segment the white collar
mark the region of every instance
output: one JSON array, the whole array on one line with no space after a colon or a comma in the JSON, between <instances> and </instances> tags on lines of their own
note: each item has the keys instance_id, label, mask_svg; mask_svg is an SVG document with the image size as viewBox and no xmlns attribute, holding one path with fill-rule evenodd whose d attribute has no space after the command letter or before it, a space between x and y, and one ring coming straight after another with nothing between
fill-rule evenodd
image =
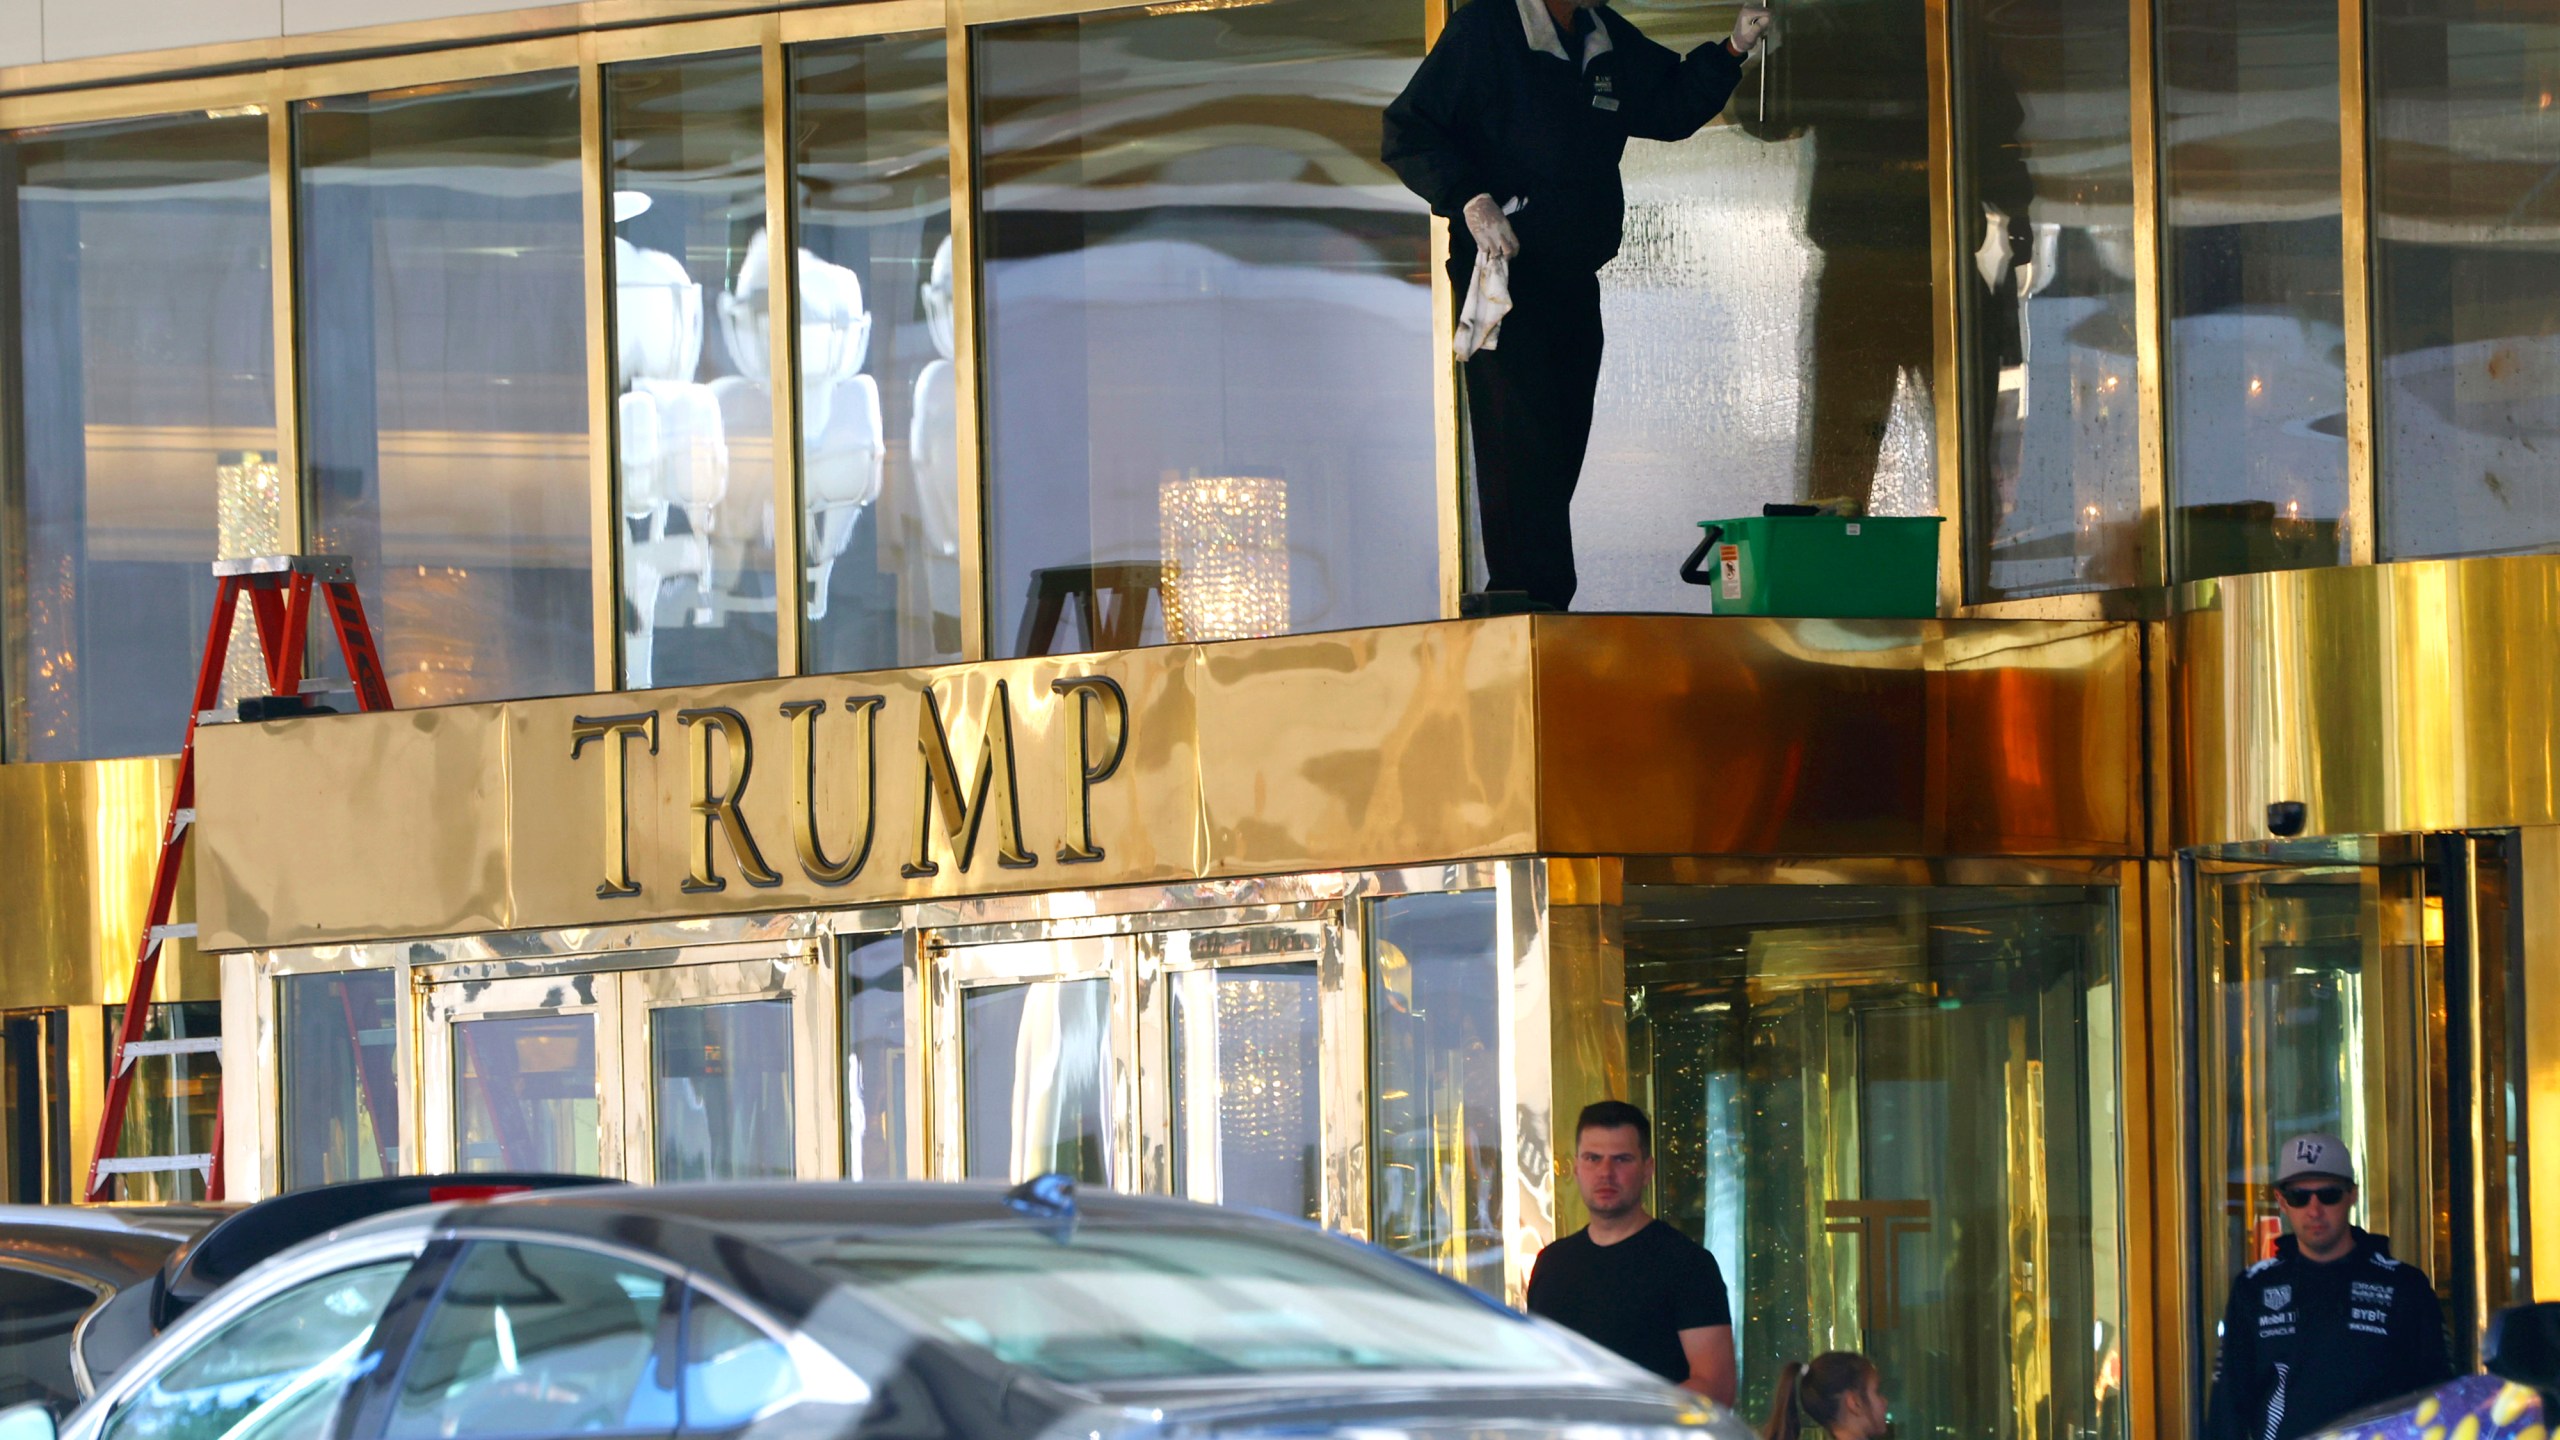
<instances>
[{"instance_id":1,"label":"white collar","mask_svg":"<svg viewBox=\"0 0 2560 1440\"><path fill-rule=\"evenodd\" d=\"M1528 44L1532 50L1570 61L1553 20L1543 0L1516 0ZM1595 58L1613 49L1607 25L1595 14L1594 30L1584 43L1583 65L1586 70Z\"/></svg>"}]
</instances>

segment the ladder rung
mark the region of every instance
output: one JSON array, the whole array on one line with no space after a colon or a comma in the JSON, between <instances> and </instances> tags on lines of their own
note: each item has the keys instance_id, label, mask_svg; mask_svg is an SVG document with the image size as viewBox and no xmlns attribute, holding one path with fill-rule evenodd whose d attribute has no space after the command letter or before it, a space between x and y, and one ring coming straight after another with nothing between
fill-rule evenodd
<instances>
[{"instance_id":1,"label":"ladder rung","mask_svg":"<svg viewBox=\"0 0 2560 1440\"><path fill-rule=\"evenodd\" d=\"M350 557L338 555L269 555L212 561L212 573L217 576L242 576L299 572L308 574L319 584L350 583L354 580Z\"/></svg>"},{"instance_id":2,"label":"ladder rung","mask_svg":"<svg viewBox=\"0 0 2560 1440\"><path fill-rule=\"evenodd\" d=\"M190 1169L210 1175L214 1157L209 1153L182 1155L125 1157L97 1160L96 1169L101 1176L144 1173L169 1173Z\"/></svg>"},{"instance_id":3,"label":"ladder rung","mask_svg":"<svg viewBox=\"0 0 2560 1440\"><path fill-rule=\"evenodd\" d=\"M172 939L196 939L198 934L198 925L194 922L181 922L152 926L146 937L153 946Z\"/></svg>"},{"instance_id":4,"label":"ladder rung","mask_svg":"<svg viewBox=\"0 0 2560 1440\"><path fill-rule=\"evenodd\" d=\"M221 1042L220 1037L200 1037L174 1040L132 1042L122 1048L119 1070L129 1069L138 1060L151 1057L219 1053Z\"/></svg>"},{"instance_id":5,"label":"ladder rung","mask_svg":"<svg viewBox=\"0 0 2560 1440\"><path fill-rule=\"evenodd\" d=\"M193 825L197 818L197 810L191 806L172 810L170 833L172 839L183 833Z\"/></svg>"}]
</instances>

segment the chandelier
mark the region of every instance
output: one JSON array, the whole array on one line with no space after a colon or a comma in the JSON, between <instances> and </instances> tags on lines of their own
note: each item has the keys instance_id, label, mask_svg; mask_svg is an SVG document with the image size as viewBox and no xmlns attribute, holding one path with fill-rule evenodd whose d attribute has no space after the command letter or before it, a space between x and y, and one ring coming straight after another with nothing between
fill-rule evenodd
<instances>
[{"instance_id":1,"label":"chandelier","mask_svg":"<svg viewBox=\"0 0 2560 1440\"><path fill-rule=\"evenodd\" d=\"M1286 483L1280 479L1255 477L1173 477L1161 482L1159 499L1164 608L1168 641L1182 643L1280 635L1291 628Z\"/></svg>"}]
</instances>

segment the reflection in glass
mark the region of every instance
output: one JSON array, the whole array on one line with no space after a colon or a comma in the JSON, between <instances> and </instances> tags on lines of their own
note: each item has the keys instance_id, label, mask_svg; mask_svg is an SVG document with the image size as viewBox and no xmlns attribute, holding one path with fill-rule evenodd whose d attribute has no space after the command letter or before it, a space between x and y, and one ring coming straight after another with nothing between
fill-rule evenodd
<instances>
[{"instance_id":1,"label":"reflection in glass","mask_svg":"<svg viewBox=\"0 0 2560 1440\"><path fill-rule=\"evenodd\" d=\"M790 1178L796 1171L792 1071L791 1000L777 999L709 1005L659 1007L650 1012L655 1178L661 1182L707 1179L732 1180Z\"/></svg>"},{"instance_id":2,"label":"reflection in glass","mask_svg":"<svg viewBox=\"0 0 2560 1440\"><path fill-rule=\"evenodd\" d=\"M395 976L387 969L344 973L287 976L277 981L283 1185L288 1189L398 1173L398 1118L396 1080Z\"/></svg>"},{"instance_id":3,"label":"reflection in glass","mask_svg":"<svg viewBox=\"0 0 2560 1440\"><path fill-rule=\"evenodd\" d=\"M805 634L812 671L832 672L934 663L960 656L959 471L945 42L940 32L795 47L791 53L794 156L801 252L797 277L803 314L801 460L807 509L808 610Z\"/></svg>"},{"instance_id":4,"label":"reflection in glass","mask_svg":"<svg viewBox=\"0 0 2560 1440\"><path fill-rule=\"evenodd\" d=\"M636 688L761 678L776 673L770 353L761 305L766 265L761 56L745 52L610 67L605 73L617 359L616 458L619 484L624 684Z\"/></svg>"},{"instance_id":5,"label":"reflection in glass","mask_svg":"<svg viewBox=\"0 0 2560 1440\"><path fill-rule=\"evenodd\" d=\"M845 990L843 1028L848 1178L899 1178L906 1174L907 1075L905 945L902 935L845 937L840 964Z\"/></svg>"},{"instance_id":6,"label":"reflection in glass","mask_svg":"<svg viewBox=\"0 0 2560 1440\"><path fill-rule=\"evenodd\" d=\"M2159 16L2167 345L2176 579L2344 563L2347 494L2338 114L2337 7L2317 0L2163 0Z\"/></svg>"},{"instance_id":7,"label":"reflection in glass","mask_svg":"<svg viewBox=\"0 0 2560 1440\"><path fill-rule=\"evenodd\" d=\"M593 1015L571 1014L536 1017L456 1021L452 1026L457 1171L532 1170L601 1174L601 1118Z\"/></svg>"},{"instance_id":8,"label":"reflection in glass","mask_svg":"<svg viewBox=\"0 0 2560 1440\"><path fill-rule=\"evenodd\" d=\"M1308 961L1178 972L1171 976L1172 1167L1176 1193L1185 1197L1318 1220L1321 1212L1319 991L1317 963Z\"/></svg>"},{"instance_id":9,"label":"reflection in glass","mask_svg":"<svg viewBox=\"0 0 2560 1440\"><path fill-rule=\"evenodd\" d=\"M307 462L319 549L352 557L398 707L589 691L593 679L583 240L575 76L547 74L302 103L296 111Z\"/></svg>"},{"instance_id":10,"label":"reflection in glass","mask_svg":"<svg viewBox=\"0 0 2560 1440\"><path fill-rule=\"evenodd\" d=\"M2122 1435L2123 1335L2111 892L2081 888L1962 889L1628 886L1625 907L1630 1065L1635 1098L1655 1116L1658 1213L1716 1254L1731 1284L1745 1413L1765 1405L1783 1362L1834 1348L1865 1351L1891 1376L1896 1431L1924 1435Z\"/></svg>"},{"instance_id":11,"label":"reflection in glass","mask_svg":"<svg viewBox=\"0 0 2560 1440\"><path fill-rule=\"evenodd\" d=\"M2140 504L2136 427L2129 9L2058 0L1964 0L1950 9L1956 37L1960 237L1969 258L1961 291L1970 450L1966 542L1969 598L1980 600L2116 588L2138 584Z\"/></svg>"},{"instance_id":12,"label":"reflection in glass","mask_svg":"<svg viewBox=\"0 0 2560 1440\"><path fill-rule=\"evenodd\" d=\"M165 697L196 669L214 596L209 564L217 556L275 549L282 487L277 483L266 120L256 115L212 119L195 116L25 134L0 151L0 221L16 256L0 276L0 301L15 318L0 525L12 538L1 577L0 688L10 760L82 760L175 752L184 722Z\"/></svg>"},{"instance_id":13,"label":"reflection in glass","mask_svg":"<svg viewBox=\"0 0 2560 1440\"><path fill-rule=\"evenodd\" d=\"M1502 1043L1497 996L1507 973L1499 954L1494 891L1382 899L1372 910L1371 1056L1373 1108L1373 1236L1379 1244L1496 1297L1504 1294L1503 1251L1507 1210L1502 1192L1500 1089Z\"/></svg>"},{"instance_id":14,"label":"reflection in glass","mask_svg":"<svg viewBox=\"0 0 2560 1440\"><path fill-rule=\"evenodd\" d=\"M135 1057L117 1156L211 1155L219 1125L222 1070L218 1048L201 1051ZM221 1033L221 1006L216 1001L150 1005L141 1036L142 1041L216 1041ZM112 1194L116 1200L154 1202L205 1199L204 1175L195 1169L119 1176ZM104 1059L110 1060L126 1007L115 1004L104 1008Z\"/></svg>"},{"instance_id":15,"label":"reflection in glass","mask_svg":"<svg viewBox=\"0 0 2560 1440\"><path fill-rule=\"evenodd\" d=\"M965 1175L1019 1180L1054 1171L1097 1184L1111 1184L1114 1121L1108 1066L1110 981L1097 979L971 988L962 997L963 1100L966 1132Z\"/></svg>"},{"instance_id":16,"label":"reflection in glass","mask_svg":"<svg viewBox=\"0 0 2560 1440\"><path fill-rule=\"evenodd\" d=\"M462 1435L563 1437L584 1434L667 1435L676 1429L678 1398L671 1349L683 1293L663 1272L626 1259L562 1245L482 1241L471 1245L445 1281L410 1355L398 1372L385 1435L390 1440L445 1440Z\"/></svg>"},{"instance_id":17,"label":"reflection in glass","mask_svg":"<svg viewBox=\"0 0 2560 1440\"><path fill-rule=\"evenodd\" d=\"M1378 161L1378 116L1422 56L1423 10L1362 0L1280 0L1255 6L1179 6L981 27L978 59L993 605L1001 654L1056 653L1164 640L1166 495L1201 477L1265 480L1255 495L1286 498L1287 629L1301 631L1424 619L1437 613L1433 343L1427 213Z\"/></svg>"},{"instance_id":18,"label":"reflection in glass","mask_svg":"<svg viewBox=\"0 0 2560 1440\"><path fill-rule=\"evenodd\" d=\"M55 1009L0 1012L0 1203L23 1204L68 1203L71 1171L67 1010Z\"/></svg>"},{"instance_id":19,"label":"reflection in glass","mask_svg":"<svg viewBox=\"0 0 2560 1440\"><path fill-rule=\"evenodd\" d=\"M2375 452L2380 475L2380 549L2385 559L2541 550L2560 544L2560 488L2551 483L2560 433L2560 108L2560 10L2502 0L2376 0L2369 6L2375 273Z\"/></svg>"},{"instance_id":20,"label":"reflection in glass","mask_svg":"<svg viewBox=\"0 0 2560 1440\"><path fill-rule=\"evenodd\" d=\"M1708 593L1680 582L1665 556L1705 518L1756 514L1764 502L1836 497L1874 515L1927 515L1939 512L1931 393L1934 353L1927 155L1928 78L1922 7L1907 0L1793 0L1781 9L1782 43L1751 63L1721 119L1685 143L1630 142L1622 168L1628 204L1622 253L1601 275L1607 350L1575 522L1580 604L1599 609L1704 611ZM1652 38L1683 53L1730 33L1736 5L1685 0L1624 0L1614 7Z\"/></svg>"}]
</instances>

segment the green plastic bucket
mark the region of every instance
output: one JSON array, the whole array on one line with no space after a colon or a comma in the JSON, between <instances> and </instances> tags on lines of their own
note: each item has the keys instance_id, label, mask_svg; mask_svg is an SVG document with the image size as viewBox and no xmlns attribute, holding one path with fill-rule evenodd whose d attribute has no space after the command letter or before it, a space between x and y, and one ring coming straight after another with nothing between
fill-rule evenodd
<instances>
[{"instance_id":1,"label":"green plastic bucket","mask_svg":"<svg viewBox=\"0 0 2560 1440\"><path fill-rule=\"evenodd\" d=\"M1845 618L1922 618L1936 615L1940 517L1845 517L1789 515L1703 521L1701 543L1681 570L1683 580L1707 587L1715 614Z\"/></svg>"}]
</instances>

